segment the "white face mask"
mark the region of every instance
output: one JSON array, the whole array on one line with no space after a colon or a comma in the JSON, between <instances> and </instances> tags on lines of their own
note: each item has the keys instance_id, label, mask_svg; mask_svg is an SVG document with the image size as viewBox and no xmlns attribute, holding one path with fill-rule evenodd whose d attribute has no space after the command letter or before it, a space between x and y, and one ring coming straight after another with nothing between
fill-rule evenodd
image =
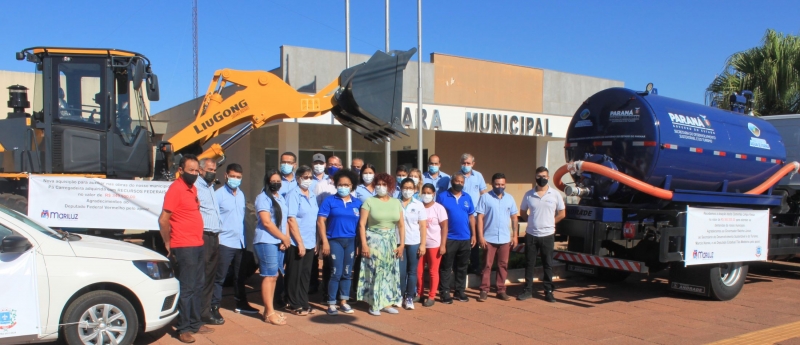
<instances>
[{"instance_id":1,"label":"white face mask","mask_svg":"<svg viewBox=\"0 0 800 345\"><path fill-rule=\"evenodd\" d=\"M414 183L415 186L417 186L419 182L419 179L416 177L412 177L412 179Z\"/></svg>"},{"instance_id":2,"label":"white face mask","mask_svg":"<svg viewBox=\"0 0 800 345\"><path fill-rule=\"evenodd\" d=\"M433 195L431 194L421 194L420 197L423 202L427 204L433 201Z\"/></svg>"},{"instance_id":3,"label":"white face mask","mask_svg":"<svg viewBox=\"0 0 800 345\"><path fill-rule=\"evenodd\" d=\"M365 184L369 184L373 181L374 177L374 174L364 174L363 173L362 178Z\"/></svg>"},{"instance_id":4,"label":"white face mask","mask_svg":"<svg viewBox=\"0 0 800 345\"><path fill-rule=\"evenodd\" d=\"M311 186L312 182L312 180L310 179L304 179L299 185L302 189L307 190Z\"/></svg>"},{"instance_id":5,"label":"white face mask","mask_svg":"<svg viewBox=\"0 0 800 345\"><path fill-rule=\"evenodd\" d=\"M320 164L318 165L313 165L313 169L314 173L318 175L323 173L325 169L325 165L324 164Z\"/></svg>"},{"instance_id":6,"label":"white face mask","mask_svg":"<svg viewBox=\"0 0 800 345\"><path fill-rule=\"evenodd\" d=\"M386 196L388 193L388 187L386 186L376 186L375 189L377 195L381 197Z\"/></svg>"},{"instance_id":7,"label":"white face mask","mask_svg":"<svg viewBox=\"0 0 800 345\"><path fill-rule=\"evenodd\" d=\"M413 190L403 190L402 192L403 200L412 198L415 193Z\"/></svg>"}]
</instances>

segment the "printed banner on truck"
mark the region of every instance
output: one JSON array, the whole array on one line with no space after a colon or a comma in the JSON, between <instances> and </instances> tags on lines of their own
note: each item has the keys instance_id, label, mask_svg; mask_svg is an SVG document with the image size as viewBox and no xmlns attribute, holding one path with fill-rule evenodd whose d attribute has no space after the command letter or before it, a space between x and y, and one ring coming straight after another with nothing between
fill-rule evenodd
<instances>
[{"instance_id":1,"label":"printed banner on truck","mask_svg":"<svg viewBox=\"0 0 800 345\"><path fill-rule=\"evenodd\" d=\"M732 262L767 261L769 239L769 210L732 209L728 208L700 208L688 207L685 253L685 265L694 265Z\"/></svg>"},{"instance_id":2,"label":"printed banner on truck","mask_svg":"<svg viewBox=\"0 0 800 345\"><path fill-rule=\"evenodd\" d=\"M38 299L38 291L35 264L35 254L32 249L24 253L10 253L0 254L0 277L4 277L0 281L0 338L12 338L28 336L38 336L40 332L40 321Z\"/></svg>"},{"instance_id":3,"label":"printed banner on truck","mask_svg":"<svg viewBox=\"0 0 800 345\"><path fill-rule=\"evenodd\" d=\"M140 230L158 230L157 220L162 208L164 196L171 182L155 181L120 180L92 178L39 176L31 175L29 186L29 195L28 216L49 227L68 228L135 229Z\"/></svg>"}]
</instances>

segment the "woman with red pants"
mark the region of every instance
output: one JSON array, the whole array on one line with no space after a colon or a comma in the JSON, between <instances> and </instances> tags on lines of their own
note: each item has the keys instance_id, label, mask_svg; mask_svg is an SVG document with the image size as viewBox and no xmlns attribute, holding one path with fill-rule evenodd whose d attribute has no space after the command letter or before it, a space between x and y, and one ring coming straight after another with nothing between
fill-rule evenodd
<instances>
[{"instance_id":1,"label":"woman with red pants","mask_svg":"<svg viewBox=\"0 0 800 345\"><path fill-rule=\"evenodd\" d=\"M441 259L446 251L446 246L442 244L447 242L448 226L448 218L447 213L443 206L435 202L435 188L433 184L425 184L422 188L420 195L420 199L423 203L426 209L427 215L427 227L425 243L426 250L424 258L420 258L417 272L418 278L418 291L417 295L422 298L425 283L423 279L424 269L424 265L427 264L430 275L430 285L428 297L423 303L423 306L430 307L434 305L434 301L439 283L439 267Z\"/></svg>"}]
</instances>

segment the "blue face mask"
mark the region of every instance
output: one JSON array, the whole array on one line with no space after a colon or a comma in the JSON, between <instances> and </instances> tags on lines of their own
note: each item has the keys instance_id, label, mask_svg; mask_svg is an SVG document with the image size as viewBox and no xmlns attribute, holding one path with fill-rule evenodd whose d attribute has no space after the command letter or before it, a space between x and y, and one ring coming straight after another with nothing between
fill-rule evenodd
<instances>
[{"instance_id":1,"label":"blue face mask","mask_svg":"<svg viewBox=\"0 0 800 345\"><path fill-rule=\"evenodd\" d=\"M506 188L493 188L492 191L496 194L494 195L499 195L503 194L503 193L505 189Z\"/></svg>"},{"instance_id":2,"label":"blue face mask","mask_svg":"<svg viewBox=\"0 0 800 345\"><path fill-rule=\"evenodd\" d=\"M431 165L429 167L429 172L432 174L438 173L439 171L439 166L435 166Z\"/></svg>"},{"instance_id":3,"label":"blue face mask","mask_svg":"<svg viewBox=\"0 0 800 345\"><path fill-rule=\"evenodd\" d=\"M398 176L397 178L396 176L397 186L399 186L403 183L401 182L406 179L406 177L402 177Z\"/></svg>"},{"instance_id":4,"label":"blue face mask","mask_svg":"<svg viewBox=\"0 0 800 345\"><path fill-rule=\"evenodd\" d=\"M339 168L334 166L332 166L328 168L328 175L330 175L332 177L335 173L339 171Z\"/></svg>"},{"instance_id":5,"label":"blue face mask","mask_svg":"<svg viewBox=\"0 0 800 345\"><path fill-rule=\"evenodd\" d=\"M235 189L239 187L241 183L241 179L229 178L227 180L227 184L230 188Z\"/></svg>"},{"instance_id":6,"label":"blue face mask","mask_svg":"<svg viewBox=\"0 0 800 345\"><path fill-rule=\"evenodd\" d=\"M471 166L462 165L461 169L463 173L465 173L466 174L471 172L472 168Z\"/></svg>"},{"instance_id":7,"label":"blue face mask","mask_svg":"<svg viewBox=\"0 0 800 345\"><path fill-rule=\"evenodd\" d=\"M280 170L283 175L287 175L292 173L293 169L293 165L291 164L285 164L285 163L280 165Z\"/></svg>"},{"instance_id":8,"label":"blue face mask","mask_svg":"<svg viewBox=\"0 0 800 345\"><path fill-rule=\"evenodd\" d=\"M350 194L350 188L348 187L338 187L337 189L337 193L340 197L344 197Z\"/></svg>"}]
</instances>

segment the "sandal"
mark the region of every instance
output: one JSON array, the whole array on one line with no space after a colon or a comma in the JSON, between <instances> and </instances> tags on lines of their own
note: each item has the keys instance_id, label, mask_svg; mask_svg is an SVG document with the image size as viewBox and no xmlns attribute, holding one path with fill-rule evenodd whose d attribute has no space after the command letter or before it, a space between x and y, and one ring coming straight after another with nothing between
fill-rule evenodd
<instances>
[{"instance_id":1,"label":"sandal","mask_svg":"<svg viewBox=\"0 0 800 345\"><path fill-rule=\"evenodd\" d=\"M316 314L316 310L310 307L307 310L307 314L311 315Z\"/></svg>"},{"instance_id":2,"label":"sandal","mask_svg":"<svg viewBox=\"0 0 800 345\"><path fill-rule=\"evenodd\" d=\"M276 313L274 312L270 314L265 316L263 320L264 322L269 323L273 325L280 326L282 326L286 324L284 315L282 314ZM272 321L269 317L274 315L278 315L278 321Z\"/></svg>"},{"instance_id":3,"label":"sandal","mask_svg":"<svg viewBox=\"0 0 800 345\"><path fill-rule=\"evenodd\" d=\"M306 310L302 308L298 308L296 309L291 309L288 311L297 316L305 316L309 315L309 311Z\"/></svg>"}]
</instances>

